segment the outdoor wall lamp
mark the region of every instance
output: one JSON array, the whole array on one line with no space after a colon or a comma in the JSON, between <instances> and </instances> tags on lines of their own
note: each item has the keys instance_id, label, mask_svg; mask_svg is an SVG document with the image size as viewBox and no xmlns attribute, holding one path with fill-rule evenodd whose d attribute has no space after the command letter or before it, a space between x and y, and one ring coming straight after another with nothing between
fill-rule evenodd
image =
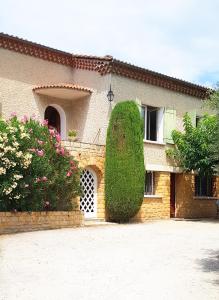
<instances>
[{"instance_id":1,"label":"outdoor wall lamp","mask_svg":"<svg viewBox=\"0 0 219 300\"><path fill-rule=\"evenodd\" d=\"M114 94L111 88L111 84L110 83L110 88L108 92L107 97L110 103L112 102L114 98Z\"/></svg>"}]
</instances>

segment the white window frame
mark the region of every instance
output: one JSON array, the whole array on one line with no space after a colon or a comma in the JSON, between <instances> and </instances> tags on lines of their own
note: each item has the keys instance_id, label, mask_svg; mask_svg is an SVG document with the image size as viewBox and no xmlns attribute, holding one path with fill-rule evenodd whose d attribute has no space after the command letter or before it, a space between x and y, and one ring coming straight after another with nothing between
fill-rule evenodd
<instances>
[{"instance_id":1,"label":"white window frame","mask_svg":"<svg viewBox=\"0 0 219 300\"><path fill-rule=\"evenodd\" d=\"M144 137L143 137L145 141L163 143L163 139L164 121L164 109L163 107L159 108L160 107L155 107L153 108L157 109L157 116L156 133L156 141L150 140L147 139L147 107L150 105L142 105L142 109L144 110Z\"/></svg>"}]
</instances>

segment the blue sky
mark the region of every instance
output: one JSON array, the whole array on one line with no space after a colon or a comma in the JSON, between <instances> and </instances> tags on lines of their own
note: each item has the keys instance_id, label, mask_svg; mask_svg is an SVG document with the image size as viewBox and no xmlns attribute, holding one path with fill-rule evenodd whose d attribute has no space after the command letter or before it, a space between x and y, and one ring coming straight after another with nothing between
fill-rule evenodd
<instances>
[{"instance_id":1,"label":"blue sky","mask_svg":"<svg viewBox=\"0 0 219 300\"><path fill-rule=\"evenodd\" d=\"M121 60L162 73L203 85L214 86L219 79L219 32L218 28L219 0L139 0L82 0L78 1L70 0L9 0L1 1L0 12L0 31L73 53L99 55L109 54Z\"/></svg>"}]
</instances>

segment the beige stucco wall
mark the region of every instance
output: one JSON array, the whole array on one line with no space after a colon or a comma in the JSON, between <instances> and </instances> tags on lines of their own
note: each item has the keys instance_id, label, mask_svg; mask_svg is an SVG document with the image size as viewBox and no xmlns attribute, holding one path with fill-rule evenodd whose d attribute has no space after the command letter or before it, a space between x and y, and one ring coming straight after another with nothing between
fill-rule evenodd
<instances>
[{"instance_id":1,"label":"beige stucco wall","mask_svg":"<svg viewBox=\"0 0 219 300\"><path fill-rule=\"evenodd\" d=\"M34 113L39 117L43 116L42 106L39 102L36 95L32 92L32 88L39 85L55 83L61 83L63 82L68 83L72 82L72 69L68 67L26 55L20 54L13 51L6 50L1 48L0 51L0 101L2 104L2 115L7 118L11 113L13 111L17 112L18 116L23 116L24 114L31 115Z\"/></svg>"},{"instance_id":2,"label":"beige stucco wall","mask_svg":"<svg viewBox=\"0 0 219 300\"><path fill-rule=\"evenodd\" d=\"M115 101L114 106L118 102L124 100L135 100L139 103L146 105L150 105L156 107L164 107L171 108L176 110L176 121L177 129L181 130L183 127L182 117L187 112L196 110L198 116L203 114L202 106L204 105L200 99L194 97L151 85L135 80L123 77L116 75L112 75L112 88L114 92L115 96ZM145 142L144 144L145 162L146 168L151 170L168 171L175 171L177 170L171 167L171 161L167 159L167 157L165 153L166 145Z\"/></svg>"},{"instance_id":3,"label":"beige stucco wall","mask_svg":"<svg viewBox=\"0 0 219 300\"><path fill-rule=\"evenodd\" d=\"M80 105L77 106L80 112L80 118L82 117L84 121L84 128L82 137L81 141L86 142L100 144L105 144L106 134L109 119L112 108L107 99L107 93L109 88L110 82L110 75L102 76L96 72L85 70L74 70L73 75L73 79L76 84L91 88L93 89L92 96L91 94L89 104L86 111L81 109ZM79 99L77 104L80 104L80 100Z\"/></svg>"},{"instance_id":4,"label":"beige stucco wall","mask_svg":"<svg viewBox=\"0 0 219 300\"><path fill-rule=\"evenodd\" d=\"M110 107L106 96L109 85L109 76L102 76L95 72L83 70L73 70L72 68L26 55L3 49L0 49L0 102L2 105L2 113L3 117L8 118L12 112L16 112L20 118L25 114L30 116L34 113L38 118L43 119L46 107L51 104L57 104L62 107L66 115L66 129L77 129L79 140L89 143L103 144L105 141L105 134L107 127L107 120L110 113ZM93 91L91 95L83 98L70 100L68 99L60 99L36 94L31 90L36 86L56 83L65 83L78 84L87 87L92 88Z\"/></svg>"},{"instance_id":5,"label":"beige stucco wall","mask_svg":"<svg viewBox=\"0 0 219 300\"><path fill-rule=\"evenodd\" d=\"M16 111L20 117L25 114L30 115L34 113L41 119L43 119L46 106L52 104L58 104L63 108L66 115L67 124L66 129L77 129L79 140L86 143L105 144L108 123L113 106L119 101L128 100L136 100L142 104L160 107L165 107L174 108L177 113L177 125L178 129L182 129L182 118L186 111L191 111L195 109L199 115L202 114L201 107L202 103L199 99L184 94L180 94L169 90L146 84L142 82L115 75L110 75L102 76L98 73L93 71L72 69L72 68L8 50L0 49L0 102L2 105L2 115L7 118L12 111ZM73 100L65 99L60 99L38 95L32 92L33 87L40 85L53 84L56 83L72 83L93 89L91 96ZM161 171L174 171L170 168L171 162L167 160L165 152L165 145L161 145L150 143L145 143L144 147L146 168ZM107 99L107 93L111 82L115 96L112 106Z\"/></svg>"}]
</instances>

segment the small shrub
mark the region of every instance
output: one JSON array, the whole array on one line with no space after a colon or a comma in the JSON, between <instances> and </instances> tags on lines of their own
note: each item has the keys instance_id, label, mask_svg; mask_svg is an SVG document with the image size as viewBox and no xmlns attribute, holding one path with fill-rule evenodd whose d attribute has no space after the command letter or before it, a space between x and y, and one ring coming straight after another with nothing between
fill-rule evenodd
<instances>
[{"instance_id":1,"label":"small shrub","mask_svg":"<svg viewBox=\"0 0 219 300\"><path fill-rule=\"evenodd\" d=\"M126 222L137 213L143 201L144 187L144 176L145 170L144 166L143 143L143 124L137 105L132 101L125 101L117 104L112 112L107 134L106 149L105 182L106 206L110 220L118 222Z\"/></svg>"},{"instance_id":2,"label":"small shrub","mask_svg":"<svg viewBox=\"0 0 219 300\"><path fill-rule=\"evenodd\" d=\"M73 198L80 194L80 181L79 183L80 172L77 161L61 146L61 139L59 134L53 129L48 129L46 120L42 124L33 117L29 119L25 116L20 122L15 114L8 121L0 120L0 211L9 211L13 210L22 211L63 210L72 210L74 207Z\"/></svg>"},{"instance_id":3,"label":"small shrub","mask_svg":"<svg viewBox=\"0 0 219 300\"><path fill-rule=\"evenodd\" d=\"M76 138L77 136L77 131L75 130L69 130L68 135L69 138L72 139Z\"/></svg>"}]
</instances>

